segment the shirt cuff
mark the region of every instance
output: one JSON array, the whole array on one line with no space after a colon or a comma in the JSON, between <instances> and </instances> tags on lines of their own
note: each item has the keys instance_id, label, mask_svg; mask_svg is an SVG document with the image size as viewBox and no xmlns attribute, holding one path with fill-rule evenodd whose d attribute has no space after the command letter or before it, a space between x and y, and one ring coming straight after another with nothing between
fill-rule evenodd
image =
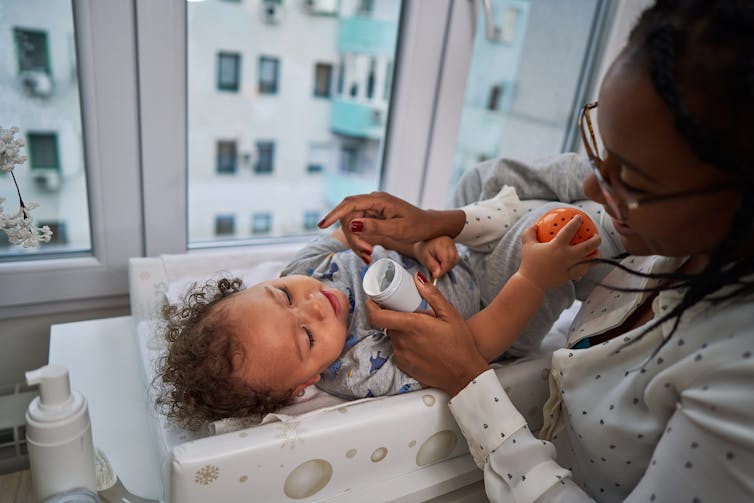
<instances>
[{"instance_id":1,"label":"shirt cuff","mask_svg":"<svg viewBox=\"0 0 754 503\"><path fill-rule=\"evenodd\" d=\"M492 198L470 204L461 208L466 213L466 220L462 230L454 240L465 245L471 249L482 252L491 250L494 246L494 242L501 238L505 233L523 214L523 208L514 188L510 186L504 186L497 195Z\"/></svg>"},{"instance_id":2,"label":"shirt cuff","mask_svg":"<svg viewBox=\"0 0 754 503\"><path fill-rule=\"evenodd\" d=\"M449 401L449 407L469 445L469 449L478 467L483 468L486 459L491 451L496 448L511 435L526 425L525 419L512 403L502 387L493 369L489 369L472 380L468 385Z\"/></svg>"}]
</instances>

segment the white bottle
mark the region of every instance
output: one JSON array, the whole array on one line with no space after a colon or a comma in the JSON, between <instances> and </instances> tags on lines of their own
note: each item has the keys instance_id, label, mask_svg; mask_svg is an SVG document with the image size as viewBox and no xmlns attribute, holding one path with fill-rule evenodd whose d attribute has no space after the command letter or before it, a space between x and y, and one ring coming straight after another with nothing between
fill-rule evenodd
<instances>
[{"instance_id":1,"label":"white bottle","mask_svg":"<svg viewBox=\"0 0 754 503\"><path fill-rule=\"evenodd\" d=\"M31 401L26 414L26 434L32 478L32 488L36 502L58 493L75 488L85 488L96 492L95 465L90 421L86 399L79 393L70 389L68 369L59 365L48 365L26 373L27 385L39 384L40 396Z\"/></svg>"}]
</instances>

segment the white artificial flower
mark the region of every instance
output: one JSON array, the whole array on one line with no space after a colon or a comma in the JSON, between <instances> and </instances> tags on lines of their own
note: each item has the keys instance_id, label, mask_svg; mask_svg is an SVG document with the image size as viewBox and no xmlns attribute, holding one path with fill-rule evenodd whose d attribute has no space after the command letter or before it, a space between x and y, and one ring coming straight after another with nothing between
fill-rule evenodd
<instances>
[{"instance_id":1,"label":"white artificial flower","mask_svg":"<svg viewBox=\"0 0 754 503\"><path fill-rule=\"evenodd\" d=\"M38 246L40 242L49 242L52 236L49 226L38 227L34 225L30 212L34 208L38 207L38 203L31 201L26 205L21 198L19 190L19 211L12 215L6 214L3 208L4 198L0 198L0 230L4 231L11 244L20 245L26 248ZM0 170L10 173L18 191L18 186L13 172L14 166L24 164L27 157L19 155L20 148L25 144L23 140L14 138L19 128L4 129L0 126Z\"/></svg>"},{"instance_id":2,"label":"white artificial flower","mask_svg":"<svg viewBox=\"0 0 754 503\"><path fill-rule=\"evenodd\" d=\"M23 139L16 139L14 135L18 132L18 128L14 127L7 129L0 127L0 170L4 172L12 172L15 166L22 164L27 160L26 156L19 155L20 150L25 144Z\"/></svg>"}]
</instances>

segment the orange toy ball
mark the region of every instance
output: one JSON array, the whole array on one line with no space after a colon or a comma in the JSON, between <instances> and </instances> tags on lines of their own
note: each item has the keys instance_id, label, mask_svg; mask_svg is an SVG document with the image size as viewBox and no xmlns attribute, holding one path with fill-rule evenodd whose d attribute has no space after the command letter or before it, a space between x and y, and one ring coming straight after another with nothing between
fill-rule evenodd
<instances>
[{"instance_id":1,"label":"orange toy ball","mask_svg":"<svg viewBox=\"0 0 754 503\"><path fill-rule=\"evenodd\" d=\"M575 236L571 239L570 244L573 245L585 241L597 233L596 226L588 215L582 211L571 207L555 208L543 215L537 223L537 238L539 242L548 242L553 239L558 232L572 219L577 215L581 216L583 221Z\"/></svg>"}]
</instances>

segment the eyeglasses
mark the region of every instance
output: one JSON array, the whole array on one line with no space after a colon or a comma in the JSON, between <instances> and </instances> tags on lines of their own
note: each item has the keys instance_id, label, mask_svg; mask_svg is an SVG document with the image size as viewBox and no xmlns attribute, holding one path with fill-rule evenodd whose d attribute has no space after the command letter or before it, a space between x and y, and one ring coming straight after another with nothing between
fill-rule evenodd
<instances>
[{"instance_id":1,"label":"eyeglasses","mask_svg":"<svg viewBox=\"0 0 754 503\"><path fill-rule=\"evenodd\" d=\"M685 197L708 194L723 190L728 190L736 187L736 183L732 181L725 182L706 187L691 189L672 193L642 196L634 196L627 194L618 197L608 172L606 161L599 156L599 147L589 112L598 106L597 102L585 104L581 110L578 121L581 135L591 167L605 199L607 205L614 215L623 220L627 218L629 210L633 210L643 205Z\"/></svg>"}]
</instances>

